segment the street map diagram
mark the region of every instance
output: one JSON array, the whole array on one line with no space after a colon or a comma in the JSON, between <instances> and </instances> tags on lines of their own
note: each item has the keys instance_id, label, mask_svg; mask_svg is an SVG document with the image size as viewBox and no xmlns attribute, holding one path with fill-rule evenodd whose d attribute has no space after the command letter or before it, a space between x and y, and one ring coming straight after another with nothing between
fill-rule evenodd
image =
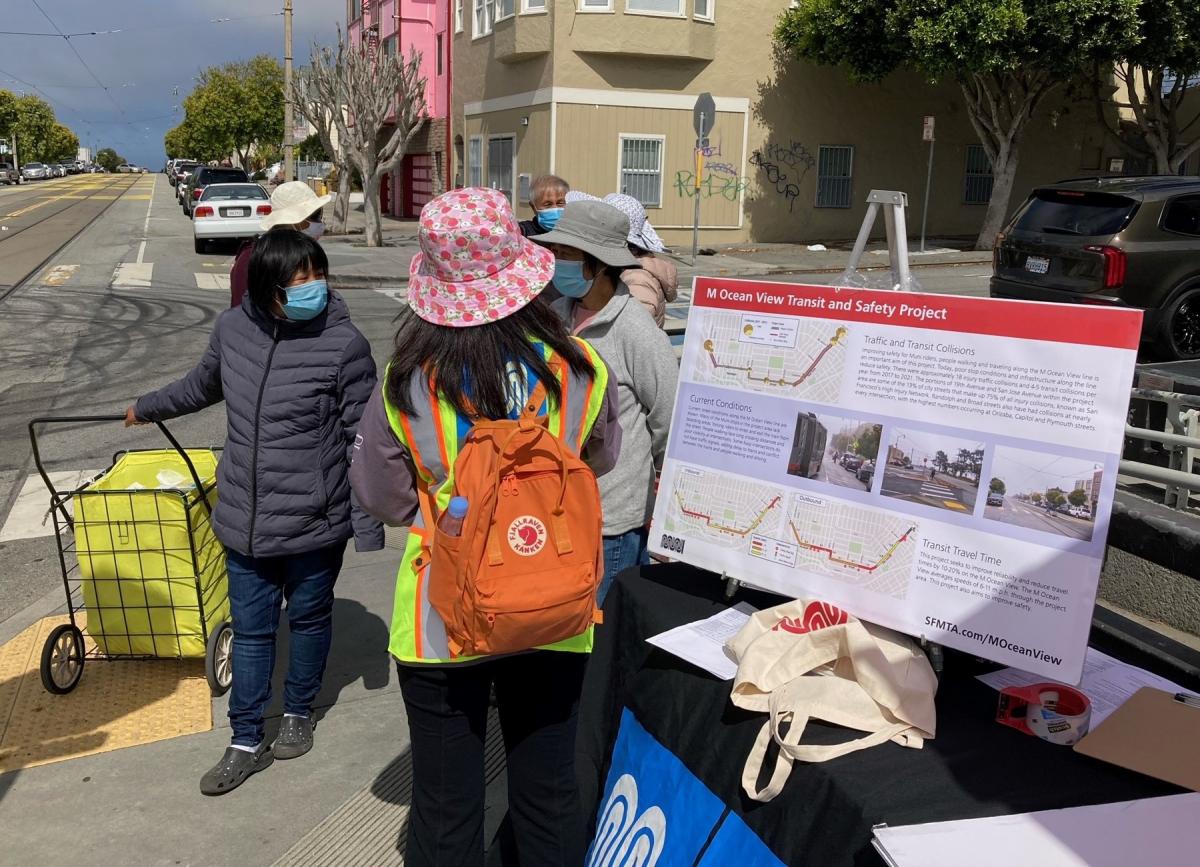
<instances>
[{"instance_id":1,"label":"street map diagram","mask_svg":"<svg viewBox=\"0 0 1200 867\"><path fill-rule=\"evenodd\" d=\"M915 561L917 524L914 519L901 515L859 507L809 494L794 494L788 506L783 545L774 546L785 551L795 546L795 565L799 568L866 589L898 598L905 597Z\"/></svg>"},{"instance_id":2,"label":"street map diagram","mask_svg":"<svg viewBox=\"0 0 1200 867\"><path fill-rule=\"evenodd\" d=\"M692 380L696 382L786 396L823 403L835 403L839 395L845 362L847 327L836 322L723 311L705 311L701 327L703 344L694 367Z\"/></svg>"},{"instance_id":3,"label":"street map diagram","mask_svg":"<svg viewBox=\"0 0 1200 867\"><path fill-rule=\"evenodd\" d=\"M744 551L748 548L751 533L778 534L783 526L783 495L774 488L747 479L689 467L680 467L671 492L665 529L669 532Z\"/></svg>"}]
</instances>

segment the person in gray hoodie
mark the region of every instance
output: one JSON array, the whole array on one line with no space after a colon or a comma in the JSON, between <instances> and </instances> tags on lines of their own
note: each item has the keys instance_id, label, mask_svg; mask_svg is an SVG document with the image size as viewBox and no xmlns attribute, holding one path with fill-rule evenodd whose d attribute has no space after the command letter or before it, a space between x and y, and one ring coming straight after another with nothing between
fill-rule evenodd
<instances>
[{"instance_id":1,"label":"person in gray hoodie","mask_svg":"<svg viewBox=\"0 0 1200 867\"><path fill-rule=\"evenodd\" d=\"M355 537L358 551L383 549L383 526L352 503L348 472L359 420L377 381L369 343L352 323L344 299L328 290L326 254L315 240L293 229L279 229L258 238L249 262L249 291L240 305L219 315L206 350L196 367L181 379L141 398L126 411L126 425L171 419L225 401L228 435L218 469L218 501L212 516L214 532L226 548L233 627L232 684L229 703L232 743L220 761L201 778L201 791L209 796L227 793L278 758L296 758L310 751L313 741L312 704L319 692L331 642L334 589L348 538ZM290 633L289 661L284 691L284 717L273 745L264 741L264 713L270 700L280 606L286 598Z\"/></svg>"},{"instance_id":2,"label":"person in gray hoodie","mask_svg":"<svg viewBox=\"0 0 1200 867\"><path fill-rule=\"evenodd\" d=\"M623 270L640 266L626 245L630 226L627 215L603 201L569 201L554 231L530 238L555 252L554 284L563 297L552 305L574 334L588 341L603 357L617 383L618 415L623 438L616 466L599 480L603 511L605 575L599 594L601 602L619 571L649 562L647 526L653 511L657 471L664 456L678 380L678 363L668 337L659 329L643 305L633 298L622 279Z\"/></svg>"}]
</instances>

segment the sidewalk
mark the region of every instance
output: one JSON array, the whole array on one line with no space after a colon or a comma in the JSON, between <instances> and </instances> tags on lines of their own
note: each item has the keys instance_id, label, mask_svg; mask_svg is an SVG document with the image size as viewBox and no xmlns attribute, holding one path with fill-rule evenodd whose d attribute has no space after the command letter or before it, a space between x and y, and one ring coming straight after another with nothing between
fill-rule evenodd
<instances>
[{"instance_id":1,"label":"sidewalk","mask_svg":"<svg viewBox=\"0 0 1200 867\"><path fill-rule=\"evenodd\" d=\"M678 265L680 287L689 287L696 276L747 277L766 277L783 274L839 274L847 265L852 244L823 245L764 243L728 245L705 249L692 265L689 249L676 248L671 255ZM362 233L346 235L327 235L321 240L329 256L335 284L341 288L398 288L407 283L409 263L418 250L416 221L384 217L383 222L383 247L367 248ZM914 268L953 264L991 264L991 252L964 249L970 242L929 239L926 253L914 252L919 243L910 240L910 260ZM881 270L891 267L885 241L879 240L869 244L860 267L865 270ZM350 226L353 232L365 223L360 204L351 209Z\"/></svg>"},{"instance_id":2,"label":"sidewalk","mask_svg":"<svg viewBox=\"0 0 1200 867\"><path fill-rule=\"evenodd\" d=\"M334 618L334 642L317 712L316 746L309 755L290 762L279 761L230 794L214 799L199 794L199 776L220 758L229 738L225 699L213 700L213 730L0 774L0 824L5 830L3 864L52 864L228 865L403 864L402 845L411 781L406 723L395 672L386 650L396 568L400 560L403 532L390 531L386 550L369 554L349 552L338 584ZM490 841L504 811L502 751L491 748L486 835ZM266 737L273 737L280 711L282 661ZM55 713L70 714L76 693L47 699ZM89 660L82 675L85 680L103 665L138 666L138 661L105 662ZM286 638L282 639L279 658L286 659Z\"/></svg>"}]
</instances>

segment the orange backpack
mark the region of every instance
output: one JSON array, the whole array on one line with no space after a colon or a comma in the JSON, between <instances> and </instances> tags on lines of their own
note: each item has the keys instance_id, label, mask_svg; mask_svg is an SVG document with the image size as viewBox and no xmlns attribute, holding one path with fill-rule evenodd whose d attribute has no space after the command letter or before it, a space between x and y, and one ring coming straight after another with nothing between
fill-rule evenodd
<instances>
[{"instance_id":1,"label":"orange backpack","mask_svg":"<svg viewBox=\"0 0 1200 867\"><path fill-rule=\"evenodd\" d=\"M595 475L580 457L549 431L546 418L535 414L545 398L545 386L540 382L528 399L519 420L475 421L453 465L454 494L469 500L460 536L451 536L435 528L429 571L429 600L445 624L452 657L519 652L577 636L602 619L595 598L604 572L601 501ZM420 491L426 526L437 527L434 491Z\"/></svg>"}]
</instances>

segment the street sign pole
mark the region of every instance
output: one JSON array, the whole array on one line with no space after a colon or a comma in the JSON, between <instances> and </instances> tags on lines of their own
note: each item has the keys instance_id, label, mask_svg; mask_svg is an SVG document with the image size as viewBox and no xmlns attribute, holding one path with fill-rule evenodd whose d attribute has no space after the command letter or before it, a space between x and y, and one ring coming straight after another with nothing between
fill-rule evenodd
<instances>
[{"instance_id":1,"label":"street sign pole","mask_svg":"<svg viewBox=\"0 0 1200 867\"><path fill-rule=\"evenodd\" d=\"M923 139L929 143L929 153L926 185L922 218L920 249L922 253L926 252L926 233L933 165L935 138L935 116L925 116L923 130Z\"/></svg>"},{"instance_id":2,"label":"street sign pole","mask_svg":"<svg viewBox=\"0 0 1200 867\"><path fill-rule=\"evenodd\" d=\"M706 92L699 96L694 107L693 118L696 137L694 170L695 169L693 191L694 205L692 253L691 260L694 267L697 258L699 245L700 197L705 158L704 149L707 143L708 134L714 125L716 113L715 102L710 93Z\"/></svg>"},{"instance_id":3,"label":"street sign pole","mask_svg":"<svg viewBox=\"0 0 1200 867\"><path fill-rule=\"evenodd\" d=\"M696 139L694 170L695 170L693 195L694 203L692 250L691 259L691 264L695 266L698 253L698 237L700 217L700 200L701 182L704 166L703 133ZM705 129L706 114L702 111L699 115L699 124L701 131Z\"/></svg>"}]
</instances>

